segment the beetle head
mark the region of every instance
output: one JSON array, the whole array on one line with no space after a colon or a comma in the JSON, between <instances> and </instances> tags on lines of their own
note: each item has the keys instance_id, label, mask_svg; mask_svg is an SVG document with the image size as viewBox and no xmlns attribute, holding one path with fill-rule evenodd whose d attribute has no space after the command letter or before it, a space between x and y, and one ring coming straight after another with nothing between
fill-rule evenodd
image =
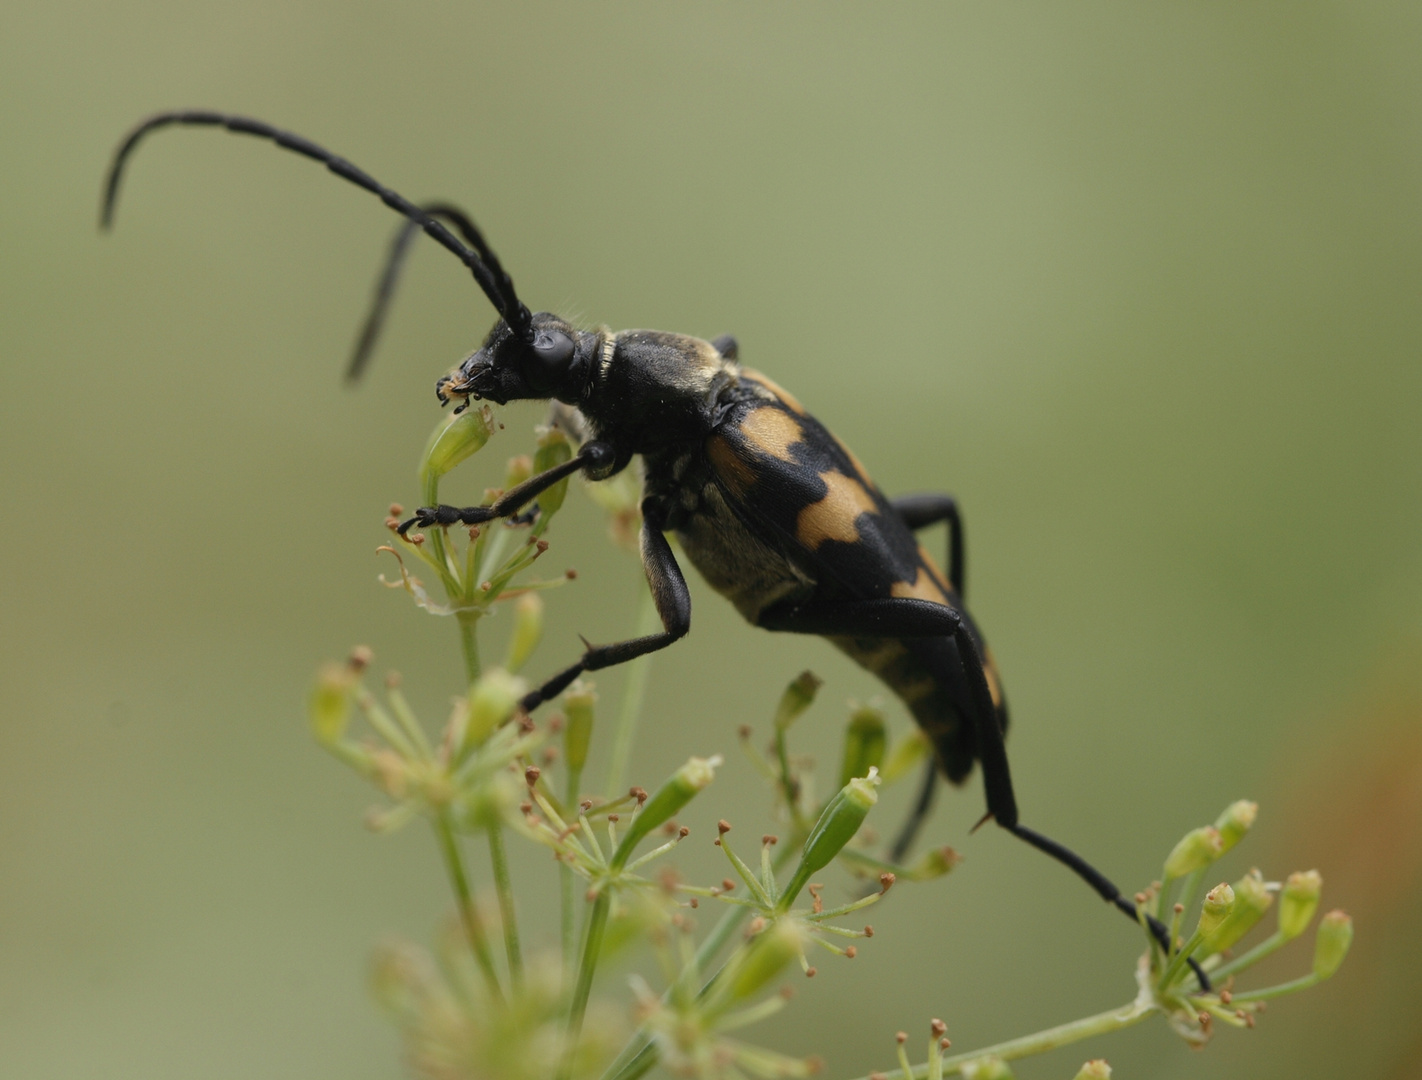
<instances>
[{"instance_id":1,"label":"beetle head","mask_svg":"<svg viewBox=\"0 0 1422 1080\"><path fill-rule=\"evenodd\" d=\"M442 404L457 396L466 399L457 411L467 407L469 399L485 399L501 404L520 399L555 399L577 405L598 351L598 335L577 330L555 315L542 311L533 316L527 334L518 334L502 319L494 325L482 346L450 373L437 380L436 392Z\"/></svg>"}]
</instances>

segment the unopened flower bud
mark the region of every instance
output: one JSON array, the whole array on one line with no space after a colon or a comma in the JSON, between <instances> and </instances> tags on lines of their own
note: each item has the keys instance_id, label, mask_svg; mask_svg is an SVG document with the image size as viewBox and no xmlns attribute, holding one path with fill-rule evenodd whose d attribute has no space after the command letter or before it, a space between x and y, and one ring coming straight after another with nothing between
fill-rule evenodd
<instances>
[{"instance_id":1,"label":"unopened flower bud","mask_svg":"<svg viewBox=\"0 0 1422 1080\"><path fill-rule=\"evenodd\" d=\"M804 954L805 928L799 920L794 918L780 918L773 921L767 929L759 933L740 956L726 980L726 989L715 1004L721 1007L748 1000L760 992L780 974L789 963Z\"/></svg>"},{"instance_id":2,"label":"unopened flower bud","mask_svg":"<svg viewBox=\"0 0 1422 1080\"><path fill-rule=\"evenodd\" d=\"M494 669L485 673L473 687L470 696L463 745L469 747L482 745L492 732L509 718L528 687L523 680L501 669Z\"/></svg>"},{"instance_id":3,"label":"unopened flower bud","mask_svg":"<svg viewBox=\"0 0 1422 1080\"><path fill-rule=\"evenodd\" d=\"M990 1055L964 1065L962 1075L968 1080L1014 1080L1014 1075L1010 1068L1004 1060L994 1055Z\"/></svg>"},{"instance_id":4,"label":"unopened flower bud","mask_svg":"<svg viewBox=\"0 0 1422 1080\"><path fill-rule=\"evenodd\" d=\"M812 875L825 867L856 834L868 813L877 801L876 787L880 782L877 769L871 768L866 777L851 779L830 801L820 815L806 840L800 864L782 894L780 907L786 910Z\"/></svg>"},{"instance_id":5,"label":"unopened flower bud","mask_svg":"<svg viewBox=\"0 0 1422 1080\"><path fill-rule=\"evenodd\" d=\"M1256 869L1233 884L1235 902L1232 911L1207 944L1211 952L1222 952L1233 947L1245 934L1257 924L1273 902L1273 897Z\"/></svg>"},{"instance_id":6,"label":"unopened flower bud","mask_svg":"<svg viewBox=\"0 0 1422 1080\"><path fill-rule=\"evenodd\" d=\"M870 768L876 768L882 765L886 744L886 727L883 715L879 710L868 706L860 706L852 714L846 728L840 782L842 786L854 778L867 776Z\"/></svg>"},{"instance_id":7,"label":"unopened flower bud","mask_svg":"<svg viewBox=\"0 0 1422 1080\"><path fill-rule=\"evenodd\" d=\"M1198 926L1198 930L1207 946L1230 914L1235 905L1234 891L1230 885L1222 882L1207 893L1203 902Z\"/></svg>"},{"instance_id":8,"label":"unopened flower bud","mask_svg":"<svg viewBox=\"0 0 1422 1080\"><path fill-rule=\"evenodd\" d=\"M533 474L533 465L532 458L527 455L519 455L509 459L506 465L505 490L510 489L530 478Z\"/></svg>"},{"instance_id":9,"label":"unopened flower bud","mask_svg":"<svg viewBox=\"0 0 1422 1080\"><path fill-rule=\"evenodd\" d=\"M538 428L537 447L532 464L535 473L542 473L571 459L573 451L570 439L560 427ZM545 518L557 512L564 502L569 481L565 479L551 486L538 496L538 503Z\"/></svg>"},{"instance_id":10,"label":"unopened flower bud","mask_svg":"<svg viewBox=\"0 0 1422 1080\"><path fill-rule=\"evenodd\" d=\"M1336 972L1346 956L1353 938L1353 925L1351 917L1341 910L1335 910L1323 915L1317 932L1313 968L1314 975L1320 979L1327 979Z\"/></svg>"},{"instance_id":11,"label":"unopened flower bud","mask_svg":"<svg viewBox=\"0 0 1422 1080\"><path fill-rule=\"evenodd\" d=\"M1188 833L1177 843L1165 862L1164 875L1167 880L1182 877L1215 861L1223 850L1221 835L1218 829L1213 826L1203 826Z\"/></svg>"},{"instance_id":12,"label":"unopened flower bud","mask_svg":"<svg viewBox=\"0 0 1422 1080\"><path fill-rule=\"evenodd\" d=\"M777 707L774 720L775 727L782 731L788 729L791 725L812 703L822 683L821 679L808 670L803 672L785 688Z\"/></svg>"},{"instance_id":13,"label":"unopened flower bud","mask_svg":"<svg viewBox=\"0 0 1422 1080\"><path fill-rule=\"evenodd\" d=\"M1215 828L1219 831L1221 842L1221 853L1229 851L1241 840L1251 827L1257 817L1258 803L1247 800L1238 800L1225 809L1215 823Z\"/></svg>"},{"instance_id":14,"label":"unopened flower bud","mask_svg":"<svg viewBox=\"0 0 1422 1080\"><path fill-rule=\"evenodd\" d=\"M882 767L881 774L886 783L892 783L913 769L932 752L927 738L920 729L915 728L908 736L894 745Z\"/></svg>"},{"instance_id":15,"label":"unopened flower bud","mask_svg":"<svg viewBox=\"0 0 1422 1080\"><path fill-rule=\"evenodd\" d=\"M1281 894L1278 930L1285 940L1293 939L1303 933L1314 916L1320 901L1322 879L1317 869L1304 872L1296 872L1290 875L1285 884Z\"/></svg>"},{"instance_id":16,"label":"unopened flower bud","mask_svg":"<svg viewBox=\"0 0 1422 1080\"><path fill-rule=\"evenodd\" d=\"M426 484L442 476L483 447L495 430L491 411L487 405L479 409L468 409L448 417L436 427L427 444L420 470L421 483Z\"/></svg>"},{"instance_id":17,"label":"unopened flower bud","mask_svg":"<svg viewBox=\"0 0 1422 1080\"><path fill-rule=\"evenodd\" d=\"M322 745L331 746L340 740L349 724L354 686L358 677L349 665L329 664L322 668L309 697L308 710L311 725L316 738Z\"/></svg>"},{"instance_id":18,"label":"unopened flower bud","mask_svg":"<svg viewBox=\"0 0 1422 1080\"><path fill-rule=\"evenodd\" d=\"M1074 1078L1074 1080L1110 1080L1112 1069L1104 1059L1093 1059L1093 1060L1085 1062Z\"/></svg>"},{"instance_id":19,"label":"unopened flower bud","mask_svg":"<svg viewBox=\"0 0 1422 1080\"><path fill-rule=\"evenodd\" d=\"M564 750L568 768L574 771L580 770L586 765L594 722L596 695L590 684L579 681L564 694L561 702L566 718L566 726L564 734Z\"/></svg>"},{"instance_id":20,"label":"unopened flower bud","mask_svg":"<svg viewBox=\"0 0 1422 1080\"><path fill-rule=\"evenodd\" d=\"M922 882L938 878L953 870L962 860L962 856L951 847L943 847L924 853L908 870L906 876L911 880Z\"/></svg>"},{"instance_id":21,"label":"unopened flower bud","mask_svg":"<svg viewBox=\"0 0 1422 1080\"><path fill-rule=\"evenodd\" d=\"M537 646L541 638L543 626L543 602L537 593L529 592L520 597L514 605L514 624L510 641L507 668L512 672L519 670Z\"/></svg>"},{"instance_id":22,"label":"unopened flower bud","mask_svg":"<svg viewBox=\"0 0 1422 1080\"><path fill-rule=\"evenodd\" d=\"M722 758L718 755L709 758L692 757L682 766L649 798L636 815L612 859L613 869L619 869L625 865L636 845L651 831L667 822L714 779L714 769L722 763Z\"/></svg>"}]
</instances>

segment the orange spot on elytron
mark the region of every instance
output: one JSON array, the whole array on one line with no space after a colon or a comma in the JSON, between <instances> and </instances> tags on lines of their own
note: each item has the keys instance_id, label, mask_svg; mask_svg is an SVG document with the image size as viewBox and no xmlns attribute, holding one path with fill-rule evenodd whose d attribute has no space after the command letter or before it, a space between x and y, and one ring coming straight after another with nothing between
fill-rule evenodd
<instances>
[{"instance_id":1,"label":"orange spot on elytron","mask_svg":"<svg viewBox=\"0 0 1422 1080\"><path fill-rule=\"evenodd\" d=\"M836 472L821 472L818 477L828 486L828 492L823 498L801 510L797 519L796 536L807 549L814 550L827 541L856 542L861 538L856 522L860 513L876 513L876 505L866 488L855 479Z\"/></svg>"},{"instance_id":2,"label":"orange spot on elytron","mask_svg":"<svg viewBox=\"0 0 1422 1080\"><path fill-rule=\"evenodd\" d=\"M944 590L948 590L952 587L946 576L921 544L918 549L920 559L923 565Z\"/></svg>"},{"instance_id":3,"label":"orange spot on elytron","mask_svg":"<svg viewBox=\"0 0 1422 1080\"><path fill-rule=\"evenodd\" d=\"M806 411L799 401L785 389L759 371L747 368L742 368L743 373L754 381L758 382L767 388L784 404L792 411L800 415L806 415Z\"/></svg>"},{"instance_id":4,"label":"orange spot on elytron","mask_svg":"<svg viewBox=\"0 0 1422 1080\"><path fill-rule=\"evenodd\" d=\"M943 590L926 569L920 567L913 582L898 581L891 586L891 596L898 598L914 598L947 605L948 600Z\"/></svg>"},{"instance_id":5,"label":"orange spot on elytron","mask_svg":"<svg viewBox=\"0 0 1422 1080\"><path fill-rule=\"evenodd\" d=\"M756 448L769 455L790 463L795 459L789 449L792 444L803 440L804 433L798 422L788 413L772 406L762 406L751 411L740 424L740 433Z\"/></svg>"},{"instance_id":6,"label":"orange spot on elytron","mask_svg":"<svg viewBox=\"0 0 1422 1080\"><path fill-rule=\"evenodd\" d=\"M990 694L994 707L1000 710L1004 701L996 666L990 651L985 645L982 651L984 663L983 667Z\"/></svg>"},{"instance_id":7,"label":"orange spot on elytron","mask_svg":"<svg viewBox=\"0 0 1422 1080\"><path fill-rule=\"evenodd\" d=\"M752 466L739 456L726 440L720 435L714 435L706 440L706 452L718 476L732 493L739 498L744 498L756 479L756 474Z\"/></svg>"}]
</instances>

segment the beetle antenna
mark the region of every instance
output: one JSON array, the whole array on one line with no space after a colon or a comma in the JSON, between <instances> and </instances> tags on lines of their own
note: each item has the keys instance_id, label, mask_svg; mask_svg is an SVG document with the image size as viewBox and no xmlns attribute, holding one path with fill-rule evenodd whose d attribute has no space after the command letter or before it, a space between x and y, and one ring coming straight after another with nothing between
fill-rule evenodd
<instances>
[{"instance_id":1,"label":"beetle antenna","mask_svg":"<svg viewBox=\"0 0 1422 1080\"><path fill-rule=\"evenodd\" d=\"M437 219L391 189L385 187L351 163L302 137L250 118L204 110L181 110L157 114L142 122L128 134L113 157L105 183L100 225L103 230L110 229L125 162L143 137L157 128L173 125L222 127L234 133L251 135L270 140L277 145L323 164L334 174L374 194L389 207L400 213L464 263L487 297L518 336L532 339L531 313L517 298L511 280L471 220L461 214L457 229L467 224L470 247L464 245Z\"/></svg>"},{"instance_id":2,"label":"beetle antenna","mask_svg":"<svg viewBox=\"0 0 1422 1080\"><path fill-rule=\"evenodd\" d=\"M421 226L414 219L406 219L398 228L392 241L366 317L346 373L347 381L353 383L361 378L374 350L412 243ZM420 205L420 210L431 217L443 219L456 228L466 243L476 251L490 271L505 301L500 310L511 309L519 305L512 282L471 217L452 203L431 202Z\"/></svg>"}]
</instances>

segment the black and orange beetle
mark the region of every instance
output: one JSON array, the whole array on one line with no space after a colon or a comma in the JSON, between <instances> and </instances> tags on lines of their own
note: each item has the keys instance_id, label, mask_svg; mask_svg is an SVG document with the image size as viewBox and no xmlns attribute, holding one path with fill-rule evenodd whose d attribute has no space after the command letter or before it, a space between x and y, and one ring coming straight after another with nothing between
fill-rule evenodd
<instances>
[{"instance_id":1,"label":"black and orange beetle","mask_svg":"<svg viewBox=\"0 0 1422 1080\"><path fill-rule=\"evenodd\" d=\"M551 485L578 471L595 481L614 475L640 455L645 469L641 558L664 629L645 637L587 648L579 660L524 697L529 712L567 687L579 674L612 666L668 646L690 630L691 596L666 536L670 531L707 581L758 628L822 635L885 683L902 700L936 748L936 768L956 784L982 763L989 819L1064 864L1135 922L1137 906L1081 857L1020 823L1003 740L1009 716L996 666L963 602L964 547L961 518L951 496L885 497L853 454L780 386L738 362L736 341L643 330L578 329L551 313L531 313L472 219L451 204L416 205L315 143L251 119L208 111L174 111L149 118L125 137L112 162L104 193L102 223L109 225L124 165L142 136L167 125L216 126L265 139L324 164L331 172L373 193L405 218L350 371L357 375L376 336L405 248L420 229L462 261L501 316L480 348L435 384L440 403L485 399L501 404L520 399L558 400L580 412L587 435L570 461L524 481L484 507L424 506L399 528L471 525L514 516ZM946 575L914 538L915 529L946 522L950 532ZM895 849L902 856L931 801L936 775L931 766L915 811ZM1167 930L1152 919L1151 930L1164 946Z\"/></svg>"}]
</instances>

